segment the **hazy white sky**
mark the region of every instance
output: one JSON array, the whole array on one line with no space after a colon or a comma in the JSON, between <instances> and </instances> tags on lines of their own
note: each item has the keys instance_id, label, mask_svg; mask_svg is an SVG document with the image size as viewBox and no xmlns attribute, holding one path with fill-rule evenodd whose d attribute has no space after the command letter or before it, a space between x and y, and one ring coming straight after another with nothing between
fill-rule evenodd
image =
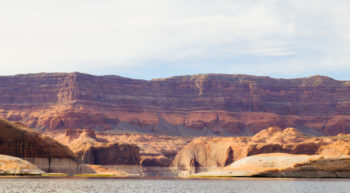
<instances>
[{"instance_id":1,"label":"hazy white sky","mask_svg":"<svg viewBox=\"0 0 350 193\"><path fill-rule=\"evenodd\" d=\"M92 0L0 0L0 74L11 74L41 72L66 72L77 71L94 74L112 74L136 78L146 79L176 75L204 73L239 73L289 78L318 74L331 76L338 79L350 79L350 0L200 0L106 0L102 1Z\"/></svg>"}]
</instances>

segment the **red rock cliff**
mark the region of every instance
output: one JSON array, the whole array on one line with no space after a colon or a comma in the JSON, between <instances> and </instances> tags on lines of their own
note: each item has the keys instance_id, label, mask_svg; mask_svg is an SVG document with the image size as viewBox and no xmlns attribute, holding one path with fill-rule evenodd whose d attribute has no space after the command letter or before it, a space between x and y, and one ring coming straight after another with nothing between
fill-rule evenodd
<instances>
[{"instance_id":1,"label":"red rock cliff","mask_svg":"<svg viewBox=\"0 0 350 193\"><path fill-rule=\"evenodd\" d=\"M214 74L174 77L149 81L132 79L115 76L95 76L78 73L43 73L0 77L0 115L4 118L16 121L21 121L35 128L48 129L88 129L141 132L174 135L212 135L253 134L269 126L290 127L300 128L305 132L316 134L334 135L338 133L350 133L350 81L339 81L326 77L318 76L296 79L280 79L243 75L230 75Z\"/></svg>"}]
</instances>

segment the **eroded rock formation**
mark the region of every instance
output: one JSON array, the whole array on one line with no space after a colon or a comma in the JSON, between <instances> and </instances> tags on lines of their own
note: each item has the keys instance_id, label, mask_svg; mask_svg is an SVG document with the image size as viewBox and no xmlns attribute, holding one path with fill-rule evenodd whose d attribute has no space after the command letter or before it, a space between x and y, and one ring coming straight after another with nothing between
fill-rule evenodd
<instances>
[{"instance_id":1,"label":"eroded rock formation","mask_svg":"<svg viewBox=\"0 0 350 193\"><path fill-rule=\"evenodd\" d=\"M47 172L79 173L82 169L80 166L79 162L76 161L76 157L72 151L67 147L61 144L50 137L46 135L40 133L29 128L20 123L15 123L0 119L0 154L3 154L21 158L30 162L37 166L41 169Z\"/></svg>"},{"instance_id":2,"label":"eroded rock formation","mask_svg":"<svg viewBox=\"0 0 350 193\"><path fill-rule=\"evenodd\" d=\"M234 177L232 176L247 177L298 177L309 178L332 177L350 177L350 156L346 155L340 156L331 156L309 155L296 155L281 153L273 153L269 154L261 154L247 157L237 161L230 165L220 170L195 174L193 176L202 177L219 176Z\"/></svg>"},{"instance_id":3,"label":"eroded rock formation","mask_svg":"<svg viewBox=\"0 0 350 193\"><path fill-rule=\"evenodd\" d=\"M335 135L339 133L350 133L350 81L338 81L327 77L317 76L295 79L277 79L244 75L231 75L215 74L184 76L146 81L112 76L95 76L78 73L43 73L0 77L0 116L6 119L23 122L31 127L50 130L63 129L79 129L110 130L116 132L138 132L169 135L190 135L194 136L211 135L249 135L254 134L270 126L275 125L283 128L292 127L300 128L305 132L318 135Z\"/></svg>"},{"instance_id":4,"label":"eroded rock formation","mask_svg":"<svg viewBox=\"0 0 350 193\"><path fill-rule=\"evenodd\" d=\"M130 165L140 165L146 167L168 167L171 163L177 152L191 140L191 138L187 138L168 136L164 136L133 134L108 134L86 129L69 129L62 133L56 133L49 132L48 134L61 143L66 145L80 158L86 163L91 164L100 164L104 165L108 164L115 165L125 164Z\"/></svg>"},{"instance_id":5,"label":"eroded rock formation","mask_svg":"<svg viewBox=\"0 0 350 193\"><path fill-rule=\"evenodd\" d=\"M111 143L113 144L109 144L100 146L92 146L89 148L80 152L78 152L78 156L80 153L84 162L88 164L101 165L139 165L140 163L139 147L135 145L125 144Z\"/></svg>"},{"instance_id":6,"label":"eroded rock formation","mask_svg":"<svg viewBox=\"0 0 350 193\"><path fill-rule=\"evenodd\" d=\"M181 175L186 175L200 172L204 172L226 167L228 165L236 161L246 157L260 154L273 153L303 154L312 155L318 154L325 156L332 156L349 155L350 149L350 135L342 135L327 137L311 137L305 135L293 128L287 128L283 130L277 127L271 127L261 131L254 136L250 137L203 137L197 138L183 148L176 156L172 164L172 169Z\"/></svg>"}]
</instances>

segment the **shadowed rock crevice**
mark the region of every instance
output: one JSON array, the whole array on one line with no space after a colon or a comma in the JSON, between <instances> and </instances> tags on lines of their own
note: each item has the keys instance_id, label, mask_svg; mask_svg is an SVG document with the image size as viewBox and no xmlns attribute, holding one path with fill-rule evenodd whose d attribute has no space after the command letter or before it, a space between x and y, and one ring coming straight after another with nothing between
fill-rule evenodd
<instances>
[{"instance_id":1,"label":"shadowed rock crevice","mask_svg":"<svg viewBox=\"0 0 350 193\"><path fill-rule=\"evenodd\" d=\"M196 173L200 172L200 164L195 160L197 159L192 159L190 163L190 166L192 173Z\"/></svg>"},{"instance_id":2,"label":"shadowed rock crevice","mask_svg":"<svg viewBox=\"0 0 350 193\"><path fill-rule=\"evenodd\" d=\"M225 166L227 166L234 162L234 151L233 153L232 147L229 147L227 151L227 157L225 163L224 167Z\"/></svg>"}]
</instances>

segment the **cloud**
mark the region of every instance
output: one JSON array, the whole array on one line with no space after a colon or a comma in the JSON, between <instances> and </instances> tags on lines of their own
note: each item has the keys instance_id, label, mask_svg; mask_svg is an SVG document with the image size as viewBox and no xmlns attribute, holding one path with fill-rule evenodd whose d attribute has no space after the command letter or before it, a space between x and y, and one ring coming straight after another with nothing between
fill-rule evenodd
<instances>
[{"instance_id":1,"label":"cloud","mask_svg":"<svg viewBox=\"0 0 350 193\"><path fill-rule=\"evenodd\" d=\"M288 77L321 74L336 76L350 70L349 62L350 56L350 2L345 0L315 0L311 1L287 0L283 1L275 0L253 0L249 1L237 0L176 0L155 0L151 1L139 0L99 1L85 0L67 1L69 0L55 1L50 0L16 1L5 0L0 2L0 60L1 74L9 74L48 71L79 71L97 74L115 74L140 78L153 78L149 75L160 77L173 75L211 72L220 73L242 73ZM344 78L343 74L338 78Z\"/></svg>"}]
</instances>

